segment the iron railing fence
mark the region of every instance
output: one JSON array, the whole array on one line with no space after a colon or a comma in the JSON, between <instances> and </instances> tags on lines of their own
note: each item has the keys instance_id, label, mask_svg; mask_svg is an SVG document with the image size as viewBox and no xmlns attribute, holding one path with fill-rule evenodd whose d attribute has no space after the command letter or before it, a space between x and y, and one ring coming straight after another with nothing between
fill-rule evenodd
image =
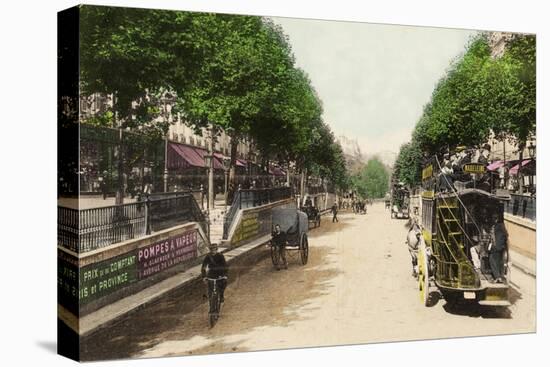
<instances>
[{"instance_id":1,"label":"iron railing fence","mask_svg":"<svg viewBox=\"0 0 550 367\"><path fill-rule=\"evenodd\" d=\"M73 251L78 252L79 240L79 211L75 209L58 206L57 214L58 232L57 230L58 240L58 244L59 244L68 249Z\"/></svg>"},{"instance_id":2,"label":"iron railing fence","mask_svg":"<svg viewBox=\"0 0 550 367\"><path fill-rule=\"evenodd\" d=\"M529 196L525 195L515 194L511 194L511 200L507 201L504 206L505 212L510 214L535 221L536 219L536 197Z\"/></svg>"},{"instance_id":3,"label":"iron railing fence","mask_svg":"<svg viewBox=\"0 0 550 367\"><path fill-rule=\"evenodd\" d=\"M148 199L140 202L81 210L58 206L58 244L77 253L83 253L106 247L110 245L132 239L136 239L156 231L193 221L199 222L206 233L206 220L192 194L188 193L175 193L173 197L152 200Z\"/></svg>"},{"instance_id":4,"label":"iron railing fence","mask_svg":"<svg viewBox=\"0 0 550 367\"><path fill-rule=\"evenodd\" d=\"M292 197L292 189L289 187L277 187L279 188L251 189L238 190L235 194L233 201L224 219L223 239L227 239L229 234L229 229L234 220L238 210L248 208L256 207L270 203L290 198Z\"/></svg>"}]
</instances>

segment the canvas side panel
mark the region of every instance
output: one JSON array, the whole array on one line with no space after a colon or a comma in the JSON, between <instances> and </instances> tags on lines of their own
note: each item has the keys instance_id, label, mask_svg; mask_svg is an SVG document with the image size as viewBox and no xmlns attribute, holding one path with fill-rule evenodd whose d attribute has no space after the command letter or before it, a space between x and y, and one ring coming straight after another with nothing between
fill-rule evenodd
<instances>
[{"instance_id":1,"label":"canvas side panel","mask_svg":"<svg viewBox=\"0 0 550 367\"><path fill-rule=\"evenodd\" d=\"M79 309L78 256L78 225L79 221L78 200L79 134L78 118L79 114L79 7L74 7L58 13L58 77L57 81L58 93L57 99L58 107L58 125L57 129L58 147L58 249L58 285L57 289L58 309L57 347L59 354L75 360L80 360L78 331Z\"/></svg>"}]
</instances>

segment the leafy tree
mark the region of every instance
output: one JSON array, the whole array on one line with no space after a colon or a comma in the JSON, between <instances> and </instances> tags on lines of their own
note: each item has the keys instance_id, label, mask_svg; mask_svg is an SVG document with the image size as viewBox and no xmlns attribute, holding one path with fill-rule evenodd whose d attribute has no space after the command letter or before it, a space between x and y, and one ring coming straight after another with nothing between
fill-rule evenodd
<instances>
[{"instance_id":1,"label":"leafy tree","mask_svg":"<svg viewBox=\"0 0 550 367\"><path fill-rule=\"evenodd\" d=\"M193 29L194 25L192 13L161 10L90 6L84 5L80 9L80 70L81 92L84 96L99 93L112 98L112 108L107 109L104 113L89 119L90 124L126 129L138 129L151 138L164 136L168 132L169 122L165 119L159 119L162 101L176 84L181 89L196 69L195 60L200 59ZM122 203L124 186L123 173L131 170L131 164L137 158L125 149L121 133L115 151L117 163L117 203Z\"/></svg>"},{"instance_id":2,"label":"leafy tree","mask_svg":"<svg viewBox=\"0 0 550 367\"><path fill-rule=\"evenodd\" d=\"M329 128L321 121L322 105L306 74L295 67L291 48L282 29L271 21L259 17L111 7L81 6L81 87L84 94L101 93L113 97L113 108L88 120L90 124L138 130L151 137L161 138L167 133L170 122L162 118L162 106L167 100L174 101L172 113L180 113L186 122L199 133L203 128L211 126L214 133L221 128L231 136L231 178L234 178L237 144L243 139L252 138L266 159L288 163L294 160L300 170L308 169L342 184L347 182L342 152ZM136 157L124 157L120 146L117 155L119 166L119 191L123 189L122 174Z\"/></svg>"},{"instance_id":3,"label":"leafy tree","mask_svg":"<svg viewBox=\"0 0 550 367\"><path fill-rule=\"evenodd\" d=\"M293 64L290 47L282 34L282 30L266 20L258 17L214 14L210 14L200 18L202 28L197 37L205 44L202 64L192 82L183 89L177 89L179 99L177 106L184 115L186 120L197 128L207 127L211 124L214 128L223 128L231 137L231 179L233 179L236 160L237 144L244 138L251 135L251 127L259 118L262 108L271 102L271 95L279 89Z\"/></svg>"},{"instance_id":4,"label":"leafy tree","mask_svg":"<svg viewBox=\"0 0 550 367\"><path fill-rule=\"evenodd\" d=\"M399 153L394 166L394 174L398 181L402 182L411 187L418 185L421 181L421 177L423 156L422 151L417 142L413 140L414 141L401 145Z\"/></svg>"},{"instance_id":5,"label":"leafy tree","mask_svg":"<svg viewBox=\"0 0 550 367\"><path fill-rule=\"evenodd\" d=\"M479 76L481 70L490 60L490 52L485 38L478 37L472 40L467 51L464 56L453 63L447 73L438 83L419 123L417 136L420 140L419 144L433 153L437 148L461 144L470 145L478 144L488 138L491 126L487 123L483 111L479 107L484 98L484 82Z\"/></svg>"},{"instance_id":6,"label":"leafy tree","mask_svg":"<svg viewBox=\"0 0 550 367\"><path fill-rule=\"evenodd\" d=\"M163 120L158 120L160 101L168 91L176 86L180 89L191 80L197 69L197 65L201 55L201 49L194 36L197 27L194 13L162 10L93 6L82 5L80 9L80 58L82 95L100 93L113 96L113 109L94 122L99 124L134 128L140 125L144 128L149 128L148 134L157 133L162 136L168 130L168 124Z\"/></svg>"},{"instance_id":7,"label":"leafy tree","mask_svg":"<svg viewBox=\"0 0 550 367\"><path fill-rule=\"evenodd\" d=\"M536 119L536 41L534 35L518 35L513 36L503 56L492 61L482 72L480 76L485 83L486 98L481 106L484 113L496 136L513 140L521 147L535 131Z\"/></svg>"},{"instance_id":8,"label":"leafy tree","mask_svg":"<svg viewBox=\"0 0 550 367\"><path fill-rule=\"evenodd\" d=\"M382 198L387 193L389 182L389 175L383 163L376 157L370 159L364 167L356 175L352 176L352 185L360 197L365 198Z\"/></svg>"}]
</instances>

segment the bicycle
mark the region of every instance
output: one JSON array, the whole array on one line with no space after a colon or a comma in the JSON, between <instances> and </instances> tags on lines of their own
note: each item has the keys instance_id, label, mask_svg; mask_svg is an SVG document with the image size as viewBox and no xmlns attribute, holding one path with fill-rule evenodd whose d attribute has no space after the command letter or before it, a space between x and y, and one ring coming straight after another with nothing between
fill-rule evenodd
<instances>
[{"instance_id":1,"label":"bicycle","mask_svg":"<svg viewBox=\"0 0 550 367\"><path fill-rule=\"evenodd\" d=\"M218 281L223 280L227 280L227 276L221 276L223 277L213 278L205 277L204 279L207 281L208 285L209 314L209 320L210 328L212 328L218 320L221 309L221 293L219 289Z\"/></svg>"}]
</instances>

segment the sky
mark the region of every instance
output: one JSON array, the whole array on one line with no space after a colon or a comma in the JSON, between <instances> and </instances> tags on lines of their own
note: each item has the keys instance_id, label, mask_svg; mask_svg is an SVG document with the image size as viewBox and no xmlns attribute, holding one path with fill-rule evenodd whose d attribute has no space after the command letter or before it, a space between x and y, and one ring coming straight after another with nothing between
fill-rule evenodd
<instances>
[{"instance_id":1,"label":"sky","mask_svg":"<svg viewBox=\"0 0 550 367\"><path fill-rule=\"evenodd\" d=\"M344 135L350 138L356 138L363 153L369 155L385 152L398 152L400 145L410 140L411 133L422 112L423 107L429 100L437 81L442 77L452 61L463 53L469 40L476 32L468 30L390 25L287 18L273 18L274 22L281 25L288 36L296 59L296 65L306 71L323 103L324 121L330 125L336 136Z\"/></svg>"}]
</instances>

